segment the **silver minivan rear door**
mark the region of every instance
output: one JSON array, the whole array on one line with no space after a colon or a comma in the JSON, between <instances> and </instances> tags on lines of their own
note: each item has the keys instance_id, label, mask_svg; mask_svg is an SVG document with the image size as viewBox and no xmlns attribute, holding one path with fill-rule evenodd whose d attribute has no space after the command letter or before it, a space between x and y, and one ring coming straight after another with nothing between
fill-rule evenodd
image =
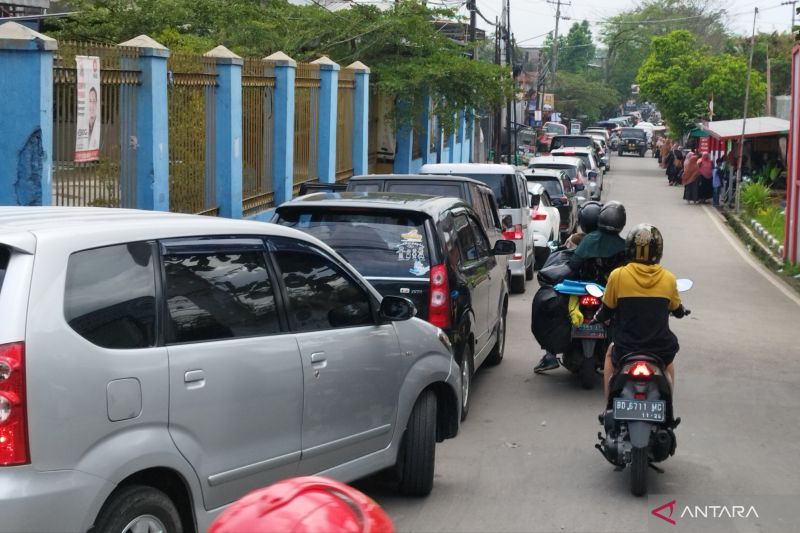
<instances>
[{"instance_id":1,"label":"silver minivan rear door","mask_svg":"<svg viewBox=\"0 0 800 533\"><path fill-rule=\"evenodd\" d=\"M285 331L278 310L275 285L269 274L263 240L251 238L161 242L170 376L169 429L174 442L198 474L203 490L205 506L208 510L232 502L247 492L295 474L300 456L302 413L302 373L298 348L295 336Z\"/></svg>"}]
</instances>

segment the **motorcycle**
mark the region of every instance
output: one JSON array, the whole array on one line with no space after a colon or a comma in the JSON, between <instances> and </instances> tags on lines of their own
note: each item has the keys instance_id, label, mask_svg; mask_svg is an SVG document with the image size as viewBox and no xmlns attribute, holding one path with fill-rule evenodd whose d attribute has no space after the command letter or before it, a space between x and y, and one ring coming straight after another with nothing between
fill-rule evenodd
<instances>
[{"instance_id":1,"label":"motorcycle","mask_svg":"<svg viewBox=\"0 0 800 533\"><path fill-rule=\"evenodd\" d=\"M607 338L608 334L606 326L600 323L593 322L593 317L600 307L603 287L595 283L565 280L553 287L557 292L577 298L578 309L583 317L583 322L572 326L570 345L561 358L561 364L571 372L578 375L581 385L585 389L593 388L598 371L602 371L605 354L608 344ZM594 296L587 291L589 287L596 287Z\"/></svg>"},{"instance_id":2,"label":"motorcycle","mask_svg":"<svg viewBox=\"0 0 800 533\"><path fill-rule=\"evenodd\" d=\"M676 447L675 429L680 423L680 417L674 417L672 402L672 387L665 373L665 367L659 358L649 354L633 352L622 357L609 385L609 398L604 415L600 415L600 422L606 433L598 432L599 444L594 445L610 463L620 470L630 465L631 475L631 493L636 496L643 496L647 491L647 479L648 467L663 473L654 463L662 462L675 453ZM678 291L683 292L691 288L692 280L682 279L678 281ZM601 297L603 292L601 286L591 286L586 289L597 297ZM685 316L690 314L689 309L684 309Z\"/></svg>"}]
</instances>

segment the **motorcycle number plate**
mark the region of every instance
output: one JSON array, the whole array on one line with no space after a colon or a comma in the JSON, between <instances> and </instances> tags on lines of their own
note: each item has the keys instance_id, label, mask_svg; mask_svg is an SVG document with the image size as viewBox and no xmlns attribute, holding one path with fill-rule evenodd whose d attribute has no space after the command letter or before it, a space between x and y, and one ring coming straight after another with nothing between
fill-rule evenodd
<instances>
[{"instance_id":1,"label":"motorcycle number plate","mask_svg":"<svg viewBox=\"0 0 800 533\"><path fill-rule=\"evenodd\" d=\"M616 398L614 401L614 418L617 420L642 421L651 422L665 422L666 402L662 400L635 400Z\"/></svg>"},{"instance_id":2,"label":"motorcycle number plate","mask_svg":"<svg viewBox=\"0 0 800 533\"><path fill-rule=\"evenodd\" d=\"M581 339L604 339L606 336L606 329L604 325L600 324L590 324L586 323L573 328L572 333L572 338Z\"/></svg>"}]
</instances>

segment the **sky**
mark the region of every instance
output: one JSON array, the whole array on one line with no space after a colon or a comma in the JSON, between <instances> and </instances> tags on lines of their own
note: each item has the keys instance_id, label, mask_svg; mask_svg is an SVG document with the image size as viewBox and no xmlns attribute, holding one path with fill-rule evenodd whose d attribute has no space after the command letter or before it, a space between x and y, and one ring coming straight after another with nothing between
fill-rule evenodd
<instances>
[{"instance_id":1,"label":"sky","mask_svg":"<svg viewBox=\"0 0 800 533\"><path fill-rule=\"evenodd\" d=\"M752 30L754 6L760 8L756 24L757 32L789 31L791 26L792 5L781 5L782 0L724 0L729 15L728 24L736 34L749 35ZM520 46L537 46L542 44L546 34L554 29L556 6L544 0L510 0L511 8L511 26L517 42ZM559 33L564 35L574 21L589 20L596 36L598 28L597 23L608 17L633 8L641 2L634 0L568 0L571 5L562 5L562 19L559 26ZM503 0L477 0L478 9L490 20L500 16ZM477 27L490 31L489 26L479 18ZM438 0L442 3L452 5L456 2L449 0ZM430 5L435 5L436 1L431 1ZM669 13L665 13L665 18L669 17Z\"/></svg>"}]
</instances>

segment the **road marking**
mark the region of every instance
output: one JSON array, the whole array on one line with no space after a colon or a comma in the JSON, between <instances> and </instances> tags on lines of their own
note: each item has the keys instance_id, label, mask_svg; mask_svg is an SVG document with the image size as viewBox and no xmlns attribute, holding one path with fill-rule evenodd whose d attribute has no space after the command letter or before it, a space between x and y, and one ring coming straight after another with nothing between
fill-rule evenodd
<instances>
[{"instance_id":1,"label":"road marking","mask_svg":"<svg viewBox=\"0 0 800 533\"><path fill-rule=\"evenodd\" d=\"M743 259L755 270L789 299L800 307L800 298L795 291L786 285L780 280L775 278L775 275L750 255L750 253L738 239L738 237L734 237L731 233L721 222L713 209L707 205L703 205L703 208L709 217L720 232Z\"/></svg>"}]
</instances>

